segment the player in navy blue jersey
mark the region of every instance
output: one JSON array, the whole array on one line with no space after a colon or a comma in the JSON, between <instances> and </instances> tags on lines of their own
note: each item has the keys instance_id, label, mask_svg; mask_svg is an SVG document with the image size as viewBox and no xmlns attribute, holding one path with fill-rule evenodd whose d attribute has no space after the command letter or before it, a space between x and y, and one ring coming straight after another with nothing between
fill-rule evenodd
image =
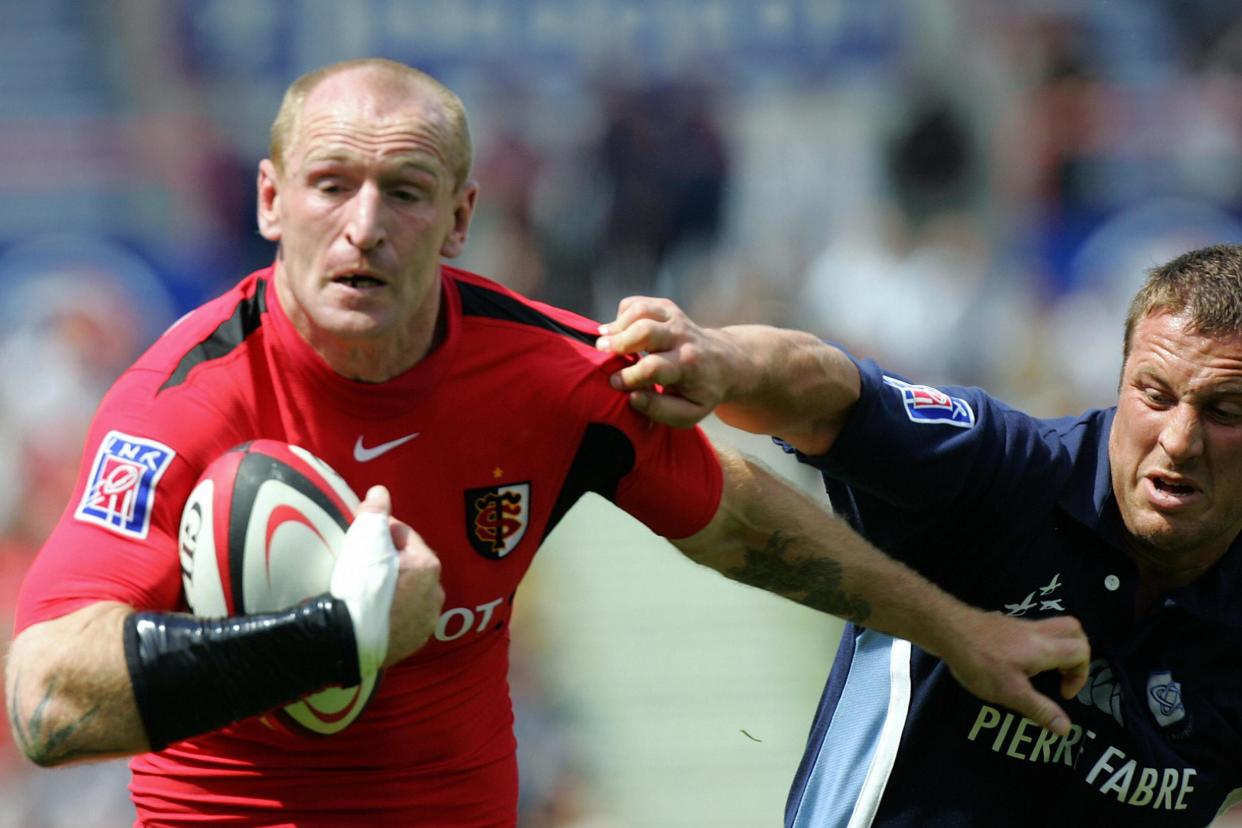
<instances>
[{"instance_id":1,"label":"player in navy blue jersey","mask_svg":"<svg viewBox=\"0 0 1242 828\"><path fill-rule=\"evenodd\" d=\"M1242 796L1242 596L1242 411L1242 245L1195 250L1151 271L1128 312L1117 406L1061 419L1040 419L1015 410L976 388L932 388L901 378L804 333L753 325L703 330L667 299L627 298L597 344L602 350L648 354L612 377L638 410L665 424L690 425L714 409L727 424L773 436L823 474L829 498L870 540L969 602L1015 618L1076 616L1087 631L1093 654L1089 682L1066 707L1074 724L1064 736L962 690L944 663L916 646L856 624L846 626L787 806L788 828L974 826L1205 826Z\"/></svg>"}]
</instances>

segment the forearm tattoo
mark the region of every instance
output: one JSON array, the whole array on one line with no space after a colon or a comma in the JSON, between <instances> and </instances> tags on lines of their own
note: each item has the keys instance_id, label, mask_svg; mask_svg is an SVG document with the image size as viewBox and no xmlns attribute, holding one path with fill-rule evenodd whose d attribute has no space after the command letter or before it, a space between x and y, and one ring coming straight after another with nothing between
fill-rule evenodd
<instances>
[{"instance_id":1,"label":"forearm tattoo","mask_svg":"<svg viewBox=\"0 0 1242 828\"><path fill-rule=\"evenodd\" d=\"M843 568L837 561L826 558L794 558L789 553L795 539L777 530L769 536L762 548L747 546L745 563L729 572L730 577L753 586L790 597L807 606L860 624L866 621L871 612L870 604L860 596L847 593L842 586Z\"/></svg>"},{"instance_id":2,"label":"forearm tattoo","mask_svg":"<svg viewBox=\"0 0 1242 828\"><path fill-rule=\"evenodd\" d=\"M55 727L44 718L60 683L54 679L49 682L45 693L28 718L22 718L18 704L20 677L15 675L9 701L9 715L15 740L22 752L37 764L44 765L73 756L91 755L93 751L78 751L70 748L70 742L99 712L98 706L93 707L74 721Z\"/></svg>"}]
</instances>

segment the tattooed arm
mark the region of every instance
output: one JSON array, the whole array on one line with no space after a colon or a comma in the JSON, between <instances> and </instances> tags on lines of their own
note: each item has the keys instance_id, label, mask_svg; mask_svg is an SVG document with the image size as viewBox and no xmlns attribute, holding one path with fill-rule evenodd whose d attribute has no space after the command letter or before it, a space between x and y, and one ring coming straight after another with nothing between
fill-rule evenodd
<instances>
[{"instance_id":1,"label":"tattooed arm","mask_svg":"<svg viewBox=\"0 0 1242 828\"><path fill-rule=\"evenodd\" d=\"M697 535L672 541L686 556L735 580L790 598L807 606L913 642L944 660L965 688L983 699L1008 706L1058 733L1068 733L1069 718L1054 701L1035 690L1028 677L1052 668L1062 672L1061 695L1070 699L1086 680L1089 648L1077 620L1065 616L1033 622L987 613L958 601L904 565L883 554L820 505L747 458L718 447L725 479L721 505L713 521Z\"/></svg>"},{"instance_id":2,"label":"tattooed arm","mask_svg":"<svg viewBox=\"0 0 1242 828\"><path fill-rule=\"evenodd\" d=\"M15 743L28 758L39 765L50 766L70 761L136 753L147 749L146 737L134 699L124 654L122 628L132 609L122 603L100 602L24 630L11 645L6 667L6 704Z\"/></svg>"}]
</instances>

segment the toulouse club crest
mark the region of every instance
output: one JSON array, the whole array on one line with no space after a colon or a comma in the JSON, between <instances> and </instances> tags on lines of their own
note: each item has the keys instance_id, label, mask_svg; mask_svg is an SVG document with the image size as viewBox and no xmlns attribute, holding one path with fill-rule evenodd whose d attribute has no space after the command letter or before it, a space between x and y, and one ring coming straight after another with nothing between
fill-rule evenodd
<instances>
[{"instance_id":1,"label":"toulouse club crest","mask_svg":"<svg viewBox=\"0 0 1242 828\"><path fill-rule=\"evenodd\" d=\"M80 502L74 516L79 521L95 523L122 535L143 540L148 535L156 485L176 454L171 448L152 440L130 436L117 431L111 431L102 440Z\"/></svg>"},{"instance_id":2,"label":"toulouse club crest","mask_svg":"<svg viewBox=\"0 0 1242 828\"><path fill-rule=\"evenodd\" d=\"M523 482L469 490L465 492L466 505L467 535L472 547L486 558L498 560L510 554L521 541L529 525L530 507L530 482Z\"/></svg>"}]
</instances>

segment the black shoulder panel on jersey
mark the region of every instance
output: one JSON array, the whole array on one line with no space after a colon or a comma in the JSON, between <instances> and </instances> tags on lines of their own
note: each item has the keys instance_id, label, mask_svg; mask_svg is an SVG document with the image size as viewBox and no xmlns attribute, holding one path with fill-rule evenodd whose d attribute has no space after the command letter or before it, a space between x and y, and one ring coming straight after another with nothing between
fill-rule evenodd
<instances>
[{"instance_id":1,"label":"black shoulder panel on jersey","mask_svg":"<svg viewBox=\"0 0 1242 828\"><path fill-rule=\"evenodd\" d=\"M462 314L468 316L478 316L511 321L541 328L593 345L597 334L571 327L508 295L466 282L457 281L462 303Z\"/></svg>"},{"instance_id":2,"label":"black shoulder panel on jersey","mask_svg":"<svg viewBox=\"0 0 1242 828\"><path fill-rule=\"evenodd\" d=\"M633 469L636 457L634 448L628 436L616 427L601 423L590 423L587 427L553 507L541 543L583 494L593 491L614 503L619 481Z\"/></svg>"},{"instance_id":3,"label":"black shoulder panel on jersey","mask_svg":"<svg viewBox=\"0 0 1242 828\"><path fill-rule=\"evenodd\" d=\"M241 344L252 333L259 328L261 314L266 312L266 281L261 279L256 282L254 295L239 302L231 316L217 327L208 338L202 341L185 354L171 375L160 388L160 392L183 383L192 369L205 362L225 356Z\"/></svg>"}]
</instances>

